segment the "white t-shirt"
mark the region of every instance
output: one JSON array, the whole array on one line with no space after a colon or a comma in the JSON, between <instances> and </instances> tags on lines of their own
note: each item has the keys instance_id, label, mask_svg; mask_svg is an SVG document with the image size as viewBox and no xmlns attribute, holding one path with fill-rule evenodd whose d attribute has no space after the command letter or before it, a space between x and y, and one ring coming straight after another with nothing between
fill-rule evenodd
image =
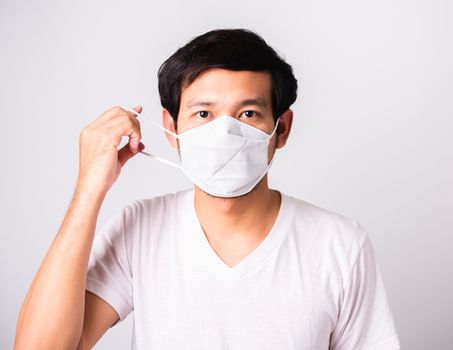
<instances>
[{"instance_id":1,"label":"white t-shirt","mask_svg":"<svg viewBox=\"0 0 453 350\"><path fill-rule=\"evenodd\" d=\"M134 319L132 349L181 349L296 350L400 350L398 336L371 241L361 224L351 219L283 193L280 211L272 229L261 243L237 265L230 267L215 253L203 232L194 208L194 190L190 189L157 197L132 201L106 223L96 235L90 258L86 289L101 297L115 309L122 320L133 311Z\"/></svg>"}]
</instances>

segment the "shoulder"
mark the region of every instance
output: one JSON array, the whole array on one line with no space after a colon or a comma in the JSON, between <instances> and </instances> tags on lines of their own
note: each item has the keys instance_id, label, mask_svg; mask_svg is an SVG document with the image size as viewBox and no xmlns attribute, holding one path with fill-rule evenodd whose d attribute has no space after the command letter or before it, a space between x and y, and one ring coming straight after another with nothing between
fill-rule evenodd
<instances>
[{"instance_id":1,"label":"shoulder","mask_svg":"<svg viewBox=\"0 0 453 350\"><path fill-rule=\"evenodd\" d=\"M191 189L172 192L148 198L143 198L135 199L125 204L122 209L123 216L125 220L131 223L136 223L143 219L147 220L160 217L170 212L173 213L178 210L178 206L182 205L184 200L188 199L191 193Z\"/></svg>"},{"instance_id":2,"label":"shoulder","mask_svg":"<svg viewBox=\"0 0 453 350\"><path fill-rule=\"evenodd\" d=\"M292 225L292 230L298 245L307 249L321 257L327 258L328 256L339 262L346 268L351 266L363 247L367 244L370 244L367 231L360 222L348 216L304 200L286 195L295 207Z\"/></svg>"},{"instance_id":3,"label":"shoulder","mask_svg":"<svg viewBox=\"0 0 453 350\"><path fill-rule=\"evenodd\" d=\"M190 198L191 190L183 190L164 194L149 198L145 198L135 199L125 203L121 207L100 230L103 233L99 239L103 236L103 241L111 241L113 243L125 246L130 257L135 254L141 254L140 247L149 247L163 237L167 237L169 232L173 230L173 226L176 221L180 220L180 214L187 202Z\"/></svg>"},{"instance_id":4,"label":"shoulder","mask_svg":"<svg viewBox=\"0 0 453 350\"><path fill-rule=\"evenodd\" d=\"M294 221L299 225L310 228L310 230L319 234L323 233L332 235L341 238L348 238L348 236L359 236L364 239L365 230L361 223L354 219L341 213L337 212L304 200L287 195L284 195L292 201L295 208Z\"/></svg>"}]
</instances>

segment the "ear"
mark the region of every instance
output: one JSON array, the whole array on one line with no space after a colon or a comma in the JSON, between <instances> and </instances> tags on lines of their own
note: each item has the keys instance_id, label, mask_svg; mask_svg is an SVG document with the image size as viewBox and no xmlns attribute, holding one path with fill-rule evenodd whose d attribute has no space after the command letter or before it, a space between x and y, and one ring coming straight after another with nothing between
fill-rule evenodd
<instances>
[{"instance_id":1,"label":"ear","mask_svg":"<svg viewBox=\"0 0 453 350\"><path fill-rule=\"evenodd\" d=\"M163 127L177 134L174 121L170 113L165 109L163 109L162 116L162 123ZM164 132L168 140L172 147L173 147L178 150L178 145L177 140L175 137L170 134L166 132Z\"/></svg>"},{"instance_id":2,"label":"ear","mask_svg":"<svg viewBox=\"0 0 453 350\"><path fill-rule=\"evenodd\" d=\"M290 133L293 119L293 110L289 109L280 115L279 122L276 132L277 136L277 143L276 148L280 148L284 147L286 143Z\"/></svg>"}]
</instances>

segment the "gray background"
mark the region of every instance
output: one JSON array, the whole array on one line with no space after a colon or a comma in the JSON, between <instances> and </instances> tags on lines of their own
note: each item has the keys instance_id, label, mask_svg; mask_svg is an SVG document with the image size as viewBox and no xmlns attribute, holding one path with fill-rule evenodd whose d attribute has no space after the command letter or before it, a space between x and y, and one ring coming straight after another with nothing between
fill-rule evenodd
<instances>
[{"instance_id":1,"label":"gray background","mask_svg":"<svg viewBox=\"0 0 453 350\"><path fill-rule=\"evenodd\" d=\"M195 36L214 28L243 27L255 30L293 66L300 85L298 100L293 106L295 115L293 132L286 147L278 152L270 172L270 185L294 196L358 220L367 229L374 244L403 349L453 349L453 231L453 140L452 3L448 1L350 1L223 1L104 2L22 1L0 1L0 63L1 171L0 175L1 275L0 349L12 348L18 312L27 290L61 222L73 192L78 170L78 140L80 129L110 107L119 104L130 106L141 104L147 117L160 122L161 108L158 97L156 72L160 64L179 47ZM191 183L177 170L140 155L129 162L105 200L97 227L127 202L189 187ZM130 349L132 320L130 316L105 334L95 349ZM149 125L143 125L143 140L148 150L176 159L162 132Z\"/></svg>"}]
</instances>

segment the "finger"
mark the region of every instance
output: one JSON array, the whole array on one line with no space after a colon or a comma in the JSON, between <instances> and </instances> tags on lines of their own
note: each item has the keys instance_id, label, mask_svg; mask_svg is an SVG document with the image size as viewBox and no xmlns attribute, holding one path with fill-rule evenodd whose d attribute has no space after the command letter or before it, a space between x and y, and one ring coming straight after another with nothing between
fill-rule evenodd
<instances>
[{"instance_id":1,"label":"finger","mask_svg":"<svg viewBox=\"0 0 453 350\"><path fill-rule=\"evenodd\" d=\"M122 107L118 105L117 105L110 108L101 115L98 119L100 121L104 121L112 118L117 116L126 115L134 116L135 118L135 114ZM140 114L142 110L141 106L137 106L132 109Z\"/></svg>"},{"instance_id":2,"label":"finger","mask_svg":"<svg viewBox=\"0 0 453 350\"><path fill-rule=\"evenodd\" d=\"M133 116L131 112L124 112L124 114L116 115L112 117L108 120L102 123L104 124L101 124L108 128L114 128L125 124L130 123L134 125L140 130L141 130L141 125L138 119L134 116Z\"/></svg>"},{"instance_id":3,"label":"finger","mask_svg":"<svg viewBox=\"0 0 453 350\"><path fill-rule=\"evenodd\" d=\"M142 107L140 106L135 106L137 107L130 108L126 108L124 109L126 113L128 113L129 116L136 118L140 115L142 111Z\"/></svg>"},{"instance_id":4,"label":"finger","mask_svg":"<svg viewBox=\"0 0 453 350\"><path fill-rule=\"evenodd\" d=\"M138 113L140 114L142 111L142 106L138 106L131 108Z\"/></svg>"},{"instance_id":5,"label":"finger","mask_svg":"<svg viewBox=\"0 0 453 350\"><path fill-rule=\"evenodd\" d=\"M128 160L132 158L135 154L132 153L129 148L127 144L118 151L118 160L120 163L122 168L125 165ZM139 151L143 150L145 148L144 144L140 142L139 145Z\"/></svg>"},{"instance_id":6,"label":"finger","mask_svg":"<svg viewBox=\"0 0 453 350\"><path fill-rule=\"evenodd\" d=\"M138 152L139 150L139 145L141 138L141 133L140 126L136 118L131 118L129 117L128 119L124 121L122 125L123 129L122 135L125 136L129 136L128 145L130 151L134 154Z\"/></svg>"},{"instance_id":7,"label":"finger","mask_svg":"<svg viewBox=\"0 0 453 350\"><path fill-rule=\"evenodd\" d=\"M110 140L114 141L114 146L117 147L119 146L124 136L128 136L128 147L132 153L138 153L138 146L141 139L141 132L139 127L129 118L123 116L123 118L118 122L114 124L107 127L108 132L107 135Z\"/></svg>"},{"instance_id":8,"label":"finger","mask_svg":"<svg viewBox=\"0 0 453 350\"><path fill-rule=\"evenodd\" d=\"M131 118L134 123L140 128L140 122L137 117L138 117L138 115L131 112L132 111L127 110L126 111ZM137 106L131 109L133 110L139 114L142 112L142 108L141 106Z\"/></svg>"},{"instance_id":9,"label":"finger","mask_svg":"<svg viewBox=\"0 0 453 350\"><path fill-rule=\"evenodd\" d=\"M140 123L138 119L137 118L137 113L140 114L142 110L142 106L137 106L131 109L124 108L116 114L112 116L110 120L108 121L110 122L113 120L120 120L124 118L126 115L140 130Z\"/></svg>"},{"instance_id":10,"label":"finger","mask_svg":"<svg viewBox=\"0 0 453 350\"><path fill-rule=\"evenodd\" d=\"M101 113L100 117L97 119L101 122L109 119L116 115L123 114L126 112L121 106L117 105L110 108L102 114Z\"/></svg>"}]
</instances>

